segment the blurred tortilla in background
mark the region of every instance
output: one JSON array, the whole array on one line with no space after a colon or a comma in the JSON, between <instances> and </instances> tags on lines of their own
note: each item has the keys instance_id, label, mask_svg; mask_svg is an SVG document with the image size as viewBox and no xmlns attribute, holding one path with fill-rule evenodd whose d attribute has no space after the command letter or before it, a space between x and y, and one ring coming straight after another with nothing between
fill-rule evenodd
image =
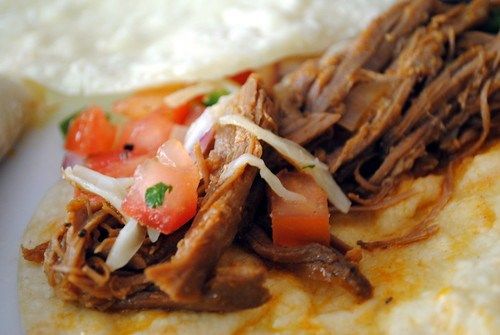
<instances>
[{"instance_id":1,"label":"blurred tortilla in background","mask_svg":"<svg viewBox=\"0 0 500 335\"><path fill-rule=\"evenodd\" d=\"M0 71L30 78L48 87L66 94L105 94L129 91L149 86L170 83L217 79L246 69L259 67L289 56L318 53L333 43L355 36L369 21L391 4L394 0L303 0L269 1L265 0L169 1L144 0L140 1L63 1L49 0L41 2L30 0L20 1L8 0L3 2L0 20Z\"/></svg>"},{"instance_id":2,"label":"blurred tortilla in background","mask_svg":"<svg viewBox=\"0 0 500 335\"><path fill-rule=\"evenodd\" d=\"M20 135L30 118L30 114L34 113L36 108L36 100L34 95L27 85L20 81L1 75L0 76L0 160L6 155Z\"/></svg>"}]
</instances>

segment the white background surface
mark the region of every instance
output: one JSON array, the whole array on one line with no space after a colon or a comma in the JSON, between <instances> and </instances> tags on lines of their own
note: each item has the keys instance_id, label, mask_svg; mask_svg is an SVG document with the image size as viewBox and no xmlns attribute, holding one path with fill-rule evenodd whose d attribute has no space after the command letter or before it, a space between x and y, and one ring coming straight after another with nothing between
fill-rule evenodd
<instances>
[{"instance_id":1,"label":"white background surface","mask_svg":"<svg viewBox=\"0 0 500 335\"><path fill-rule=\"evenodd\" d=\"M17 292L17 264L19 255L20 241L23 231L42 196L59 177L59 167L63 154L61 137L56 126L56 120L54 116L44 127L27 131L16 147L13 155L0 162L0 290L1 294L0 307L0 334L22 334L18 309Z\"/></svg>"},{"instance_id":2,"label":"white background surface","mask_svg":"<svg viewBox=\"0 0 500 335\"><path fill-rule=\"evenodd\" d=\"M48 190L60 177L60 166L64 154L63 147L63 139L59 131L58 124L66 115L79 109L91 101L108 107L110 101L117 97L101 98L68 98L52 97L57 103L58 108L56 113L47 121L40 125L27 129L22 137L15 147L13 153L0 162L0 334L10 335L23 334L18 310L17 287L17 266L20 249L20 241L24 230L42 197Z\"/></svg>"}]
</instances>

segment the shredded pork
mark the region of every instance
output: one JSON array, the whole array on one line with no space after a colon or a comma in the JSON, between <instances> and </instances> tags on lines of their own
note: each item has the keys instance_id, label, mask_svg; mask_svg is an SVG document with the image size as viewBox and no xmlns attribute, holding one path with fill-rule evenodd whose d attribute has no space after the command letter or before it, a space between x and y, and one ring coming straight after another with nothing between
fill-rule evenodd
<instances>
[{"instance_id":1,"label":"shredded pork","mask_svg":"<svg viewBox=\"0 0 500 335\"><path fill-rule=\"evenodd\" d=\"M256 76L251 76L229 105L231 113L240 115L307 148L326 164L342 188L355 203L352 211L371 211L389 207L413 195L409 192L397 195L390 194L402 178L423 175L448 167L440 198L426 216L409 231L380 241L358 241L362 249L371 250L399 247L427 239L440 230L432 223L451 195L451 176L453 161L476 152L492 137L500 137L500 36L480 30L492 7L489 0L476 0L456 5L448 5L436 0L402 0L371 23L359 37L339 52L327 51L322 57L307 60L274 85L272 96ZM374 292L368 276L361 273L357 265L362 255L360 247L352 248L334 235L330 245L311 244L300 247L285 247L274 245L268 234L270 227L266 205L266 190L254 167L244 166L226 179L219 178L227 165L245 153L260 157L274 172L287 167L287 163L243 128L224 126L215 129L214 148L206 155L195 145L194 156L203 180L199 192L199 209L195 218L181 229L152 243L147 236L141 248L125 267L112 272L104 262L124 224L121 215L109 204L84 194L68 203L66 221L49 241L33 249L21 249L26 260L42 263L49 282L61 299L96 309L111 311L146 309L179 309L199 311L226 312L256 307L265 303L270 297L265 285L266 269L260 259L266 260L266 265L288 270L314 280L339 283L360 300L369 299ZM277 74L273 71L273 83Z\"/></svg>"}]
</instances>

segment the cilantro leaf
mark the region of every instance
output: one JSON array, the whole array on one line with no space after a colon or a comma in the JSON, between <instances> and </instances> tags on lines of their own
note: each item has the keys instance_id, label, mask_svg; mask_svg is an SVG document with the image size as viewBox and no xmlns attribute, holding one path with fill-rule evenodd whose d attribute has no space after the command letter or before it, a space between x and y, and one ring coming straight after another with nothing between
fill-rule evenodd
<instances>
[{"instance_id":1,"label":"cilantro leaf","mask_svg":"<svg viewBox=\"0 0 500 335\"><path fill-rule=\"evenodd\" d=\"M80 113L84 110L82 109L79 110L71 114L64 119L59 123L59 128L64 137L66 137L70 126L73 120L80 115Z\"/></svg>"},{"instance_id":2,"label":"cilantro leaf","mask_svg":"<svg viewBox=\"0 0 500 335\"><path fill-rule=\"evenodd\" d=\"M156 208L163 205L165 197L166 192L170 193L174 188L170 185L166 184L162 182L160 182L148 188L145 193L145 201L148 207L152 208Z\"/></svg>"},{"instance_id":3,"label":"cilantro leaf","mask_svg":"<svg viewBox=\"0 0 500 335\"><path fill-rule=\"evenodd\" d=\"M228 95L230 92L226 89L219 89L221 90L216 90L211 92L204 96L203 100L202 101L205 106L211 106L217 103L221 96Z\"/></svg>"},{"instance_id":4,"label":"cilantro leaf","mask_svg":"<svg viewBox=\"0 0 500 335\"><path fill-rule=\"evenodd\" d=\"M302 167L302 169L315 168L315 164L308 164L310 165L306 165Z\"/></svg>"}]
</instances>

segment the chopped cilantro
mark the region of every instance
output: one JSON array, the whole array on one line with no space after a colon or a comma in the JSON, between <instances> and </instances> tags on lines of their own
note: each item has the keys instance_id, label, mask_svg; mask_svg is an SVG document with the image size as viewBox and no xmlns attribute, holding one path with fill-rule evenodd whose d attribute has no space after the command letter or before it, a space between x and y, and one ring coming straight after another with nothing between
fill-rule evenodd
<instances>
[{"instance_id":1,"label":"chopped cilantro","mask_svg":"<svg viewBox=\"0 0 500 335\"><path fill-rule=\"evenodd\" d=\"M220 89L211 92L204 96L202 101L205 106L211 106L217 103L219 100L221 96L228 95L230 92L226 89Z\"/></svg>"},{"instance_id":2,"label":"chopped cilantro","mask_svg":"<svg viewBox=\"0 0 500 335\"><path fill-rule=\"evenodd\" d=\"M162 182L160 182L156 184L155 185L148 188L145 193L145 201L148 207L152 208L156 208L162 205L163 205L166 192L170 193L172 191L173 187L170 185L166 184Z\"/></svg>"},{"instance_id":3,"label":"chopped cilantro","mask_svg":"<svg viewBox=\"0 0 500 335\"><path fill-rule=\"evenodd\" d=\"M310 165L306 165L302 167L302 169L315 168L315 164L308 164Z\"/></svg>"},{"instance_id":4,"label":"chopped cilantro","mask_svg":"<svg viewBox=\"0 0 500 335\"><path fill-rule=\"evenodd\" d=\"M68 116L60 122L59 126L60 130L64 137L66 137L71 123L83 110L84 109L82 109L75 112Z\"/></svg>"}]
</instances>

